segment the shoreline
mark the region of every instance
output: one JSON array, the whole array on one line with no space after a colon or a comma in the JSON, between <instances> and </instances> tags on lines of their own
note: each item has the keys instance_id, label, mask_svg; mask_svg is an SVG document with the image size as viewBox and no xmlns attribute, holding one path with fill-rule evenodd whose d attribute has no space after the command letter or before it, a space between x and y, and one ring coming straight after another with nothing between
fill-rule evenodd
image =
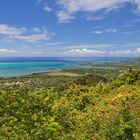
<instances>
[{"instance_id":1,"label":"shoreline","mask_svg":"<svg viewBox=\"0 0 140 140\"><path fill-rule=\"evenodd\" d=\"M39 76L43 75L48 76L80 76L87 73L98 74L109 74L110 72L116 74L114 73L119 73L117 72L127 70L131 67L135 69L140 69L140 65L139 67L140 61L138 61L138 58L132 61L130 61L124 62L125 61L117 62L100 63L92 62L82 62L77 65L81 66L85 66L84 67L80 67L62 68L58 68L46 70L42 70L42 72L40 68L40 71L32 72L32 71L28 73L28 70L27 73L18 72L18 67L17 69L15 73L15 74L11 75L13 74L9 72L9 74L0 76L0 79L20 78L25 77ZM2 73L4 74L4 72Z\"/></svg>"},{"instance_id":2,"label":"shoreline","mask_svg":"<svg viewBox=\"0 0 140 140\"><path fill-rule=\"evenodd\" d=\"M65 72L63 71L64 69L57 71L52 71L46 72L48 71L44 72L35 72L34 74L34 72L30 74L21 75L13 76L0 76L0 80L3 79L9 79L18 78L22 78L36 76L54 76L52 77L57 76L66 76L77 77L82 76L82 74L78 74L73 72Z\"/></svg>"}]
</instances>

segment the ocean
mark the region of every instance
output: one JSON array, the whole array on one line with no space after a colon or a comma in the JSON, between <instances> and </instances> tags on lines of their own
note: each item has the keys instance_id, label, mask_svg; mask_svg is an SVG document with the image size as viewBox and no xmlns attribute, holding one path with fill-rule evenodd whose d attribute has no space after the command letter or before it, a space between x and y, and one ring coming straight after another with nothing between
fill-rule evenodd
<instances>
[{"instance_id":1,"label":"ocean","mask_svg":"<svg viewBox=\"0 0 140 140\"><path fill-rule=\"evenodd\" d=\"M78 64L82 63L86 63L90 62L97 63L103 63L110 62L108 63L115 62L130 61L134 59L135 58L129 57L0 57L0 77L7 77L20 76L32 74L32 73L47 72L59 71L63 69L74 68L91 68L90 66L82 66ZM93 68L95 67L91 67Z\"/></svg>"}]
</instances>

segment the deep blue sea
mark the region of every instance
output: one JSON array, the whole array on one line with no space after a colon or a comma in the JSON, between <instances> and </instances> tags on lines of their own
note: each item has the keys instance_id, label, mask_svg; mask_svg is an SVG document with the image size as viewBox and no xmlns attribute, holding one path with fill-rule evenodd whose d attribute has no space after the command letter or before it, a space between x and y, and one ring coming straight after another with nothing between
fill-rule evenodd
<instances>
[{"instance_id":1,"label":"deep blue sea","mask_svg":"<svg viewBox=\"0 0 140 140\"><path fill-rule=\"evenodd\" d=\"M33 73L44 72L59 71L66 68L90 68L87 66L81 66L78 64L85 62L85 63L89 62L98 63L113 62L130 61L134 59L135 58L125 57L89 57L83 58L85 57L75 57L71 58L61 57L1 57L0 60L0 77L10 77L17 76L28 75Z\"/></svg>"}]
</instances>

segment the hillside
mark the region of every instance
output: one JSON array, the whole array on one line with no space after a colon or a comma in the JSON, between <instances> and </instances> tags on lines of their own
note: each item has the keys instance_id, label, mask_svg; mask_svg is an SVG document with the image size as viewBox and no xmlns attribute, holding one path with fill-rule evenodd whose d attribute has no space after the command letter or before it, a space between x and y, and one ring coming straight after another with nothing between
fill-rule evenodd
<instances>
[{"instance_id":1,"label":"hillside","mask_svg":"<svg viewBox=\"0 0 140 140\"><path fill-rule=\"evenodd\" d=\"M130 71L120 75L117 79L104 82L102 78L95 84L90 84L89 82L94 83L92 79L101 77L95 76L86 76L90 79L85 81L85 78L86 77L77 77L77 79L71 79L71 82L63 82L55 88L44 88L42 87L36 88L34 83L31 89L31 80L30 85L22 83L22 87L12 87L8 84L9 88L5 88L1 89L0 94L0 139L3 140L68 140L136 140L140 140L140 109L140 71ZM38 82L44 83L40 80L44 78L38 78ZM85 82L83 85L83 81Z\"/></svg>"}]
</instances>

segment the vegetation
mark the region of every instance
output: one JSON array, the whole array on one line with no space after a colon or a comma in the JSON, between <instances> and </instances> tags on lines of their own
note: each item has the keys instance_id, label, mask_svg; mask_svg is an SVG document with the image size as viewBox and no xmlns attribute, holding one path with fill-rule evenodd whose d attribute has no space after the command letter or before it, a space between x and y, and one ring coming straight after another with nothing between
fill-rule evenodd
<instances>
[{"instance_id":1,"label":"vegetation","mask_svg":"<svg viewBox=\"0 0 140 140\"><path fill-rule=\"evenodd\" d=\"M86 74L70 76L71 75L49 75L45 73L22 77L1 79L0 84L0 140L73 140L140 140L140 71L134 70L130 68L128 72L122 73L118 73L118 78L106 75L101 73L97 75L86 73Z\"/></svg>"},{"instance_id":2,"label":"vegetation","mask_svg":"<svg viewBox=\"0 0 140 140\"><path fill-rule=\"evenodd\" d=\"M104 73L104 70L108 71L117 72L122 71L120 72L125 71L127 70L125 69L130 69L128 68L133 67L133 69L139 69L140 67L140 59L139 57L130 61L118 62L111 62L97 63L88 63L90 62L86 63L82 63L79 65L86 66L92 66L92 67L101 71L102 68L102 73Z\"/></svg>"}]
</instances>

